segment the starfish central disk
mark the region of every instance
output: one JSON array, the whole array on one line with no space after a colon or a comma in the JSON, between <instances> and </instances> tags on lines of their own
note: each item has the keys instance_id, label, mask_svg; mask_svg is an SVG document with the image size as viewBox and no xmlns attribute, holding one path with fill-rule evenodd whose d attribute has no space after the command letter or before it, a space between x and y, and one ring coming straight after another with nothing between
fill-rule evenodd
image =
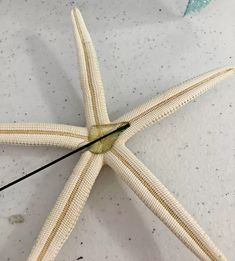
<instances>
[{"instance_id":1,"label":"starfish central disk","mask_svg":"<svg viewBox=\"0 0 235 261\"><path fill-rule=\"evenodd\" d=\"M120 133L121 132L116 132L90 146L89 149L92 153L99 154L105 153L106 152L110 150L117 139ZM99 138L120 127L124 124L123 122L121 123L113 124L97 125L91 126L88 137L89 141L92 141Z\"/></svg>"}]
</instances>

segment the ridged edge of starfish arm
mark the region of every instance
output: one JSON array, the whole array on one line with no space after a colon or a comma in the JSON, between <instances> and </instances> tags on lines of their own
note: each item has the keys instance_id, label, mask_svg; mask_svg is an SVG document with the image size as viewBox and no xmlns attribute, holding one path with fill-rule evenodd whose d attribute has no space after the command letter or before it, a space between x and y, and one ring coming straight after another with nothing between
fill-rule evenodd
<instances>
[{"instance_id":1,"label":"ridged edge of starfish arm","mask_svg":"<svg viewBox=\"0 0 235 261\"><path fill-rule=\"evenodd\" d=\"M74 32L77 46L78 54L78 58L80 66L80 71L81 85L84 99L85 107L85 111L87 123L87 126L96 125L107 124L109 123L109 119L107 111L104 93L100 72L95 50L93 46L92 41L83 19L81 13L77 8L73 8L71 12L72 20L74 28Z\"/></svg>"},{"instance_id":2,"label":"ridged edge of starfish arm","mask_svg":"<svg viewBox=\"0 0 235 261\"><path fill-rule=\"evenodd\" d=\"M176 200L159 180L155 177L147 167L136 158L130 150L125 147L125 145L116 144L111 150L105 154L105 162L120 176L148 207L154 214L158 216L173 233L201 260L227 260L196 222Z\"/></svg>"},{"instance_id":3,"label":"ridged edge of starfish arm","mask_svg":"<svg viewBox=\"0 0 235 261\"><path fill-rule=\"evenodd\" d=\"M54 260L59 251L60 250L72 231L77 221L86 202L95 181L103 164L103 155L95 155L88 151L86 151L81 157L72 174L66 184L64 189L57 200L56 204L45 223L38 237L30 255L27 261L49 261Z\"/></svg>"},{"instance_id":4,"label":"ridged edge of starfish arm","mask_svg":"<svg viewBox=\"0 0 235 261\"><path fill-rule=\"evenodd\" d=\"M60 124L42 123L0 123L0 143L5 144L27 145L31 145L38 146L36 145L55 146L62 147L70 149L77 148L79 144L83 142L88 140L88 136L86 128Z\"/></svg>"},{"instance_id":5,"label":"ridged edge of starfish arm","mask_svg":"<svg viewBox=\"0 0 235 261\"><path fill-rule=\"evenodd\" d=\"M172 88L160 95L143 104L135 109L126 114L114 122L121 122L126 121L131 123L131 127L121 134L120 141L124 143L135 134L141 130L149 126L171 114L184 105L197 97L213 87L220 81L231 75L235 72L235 67L225 67L216 69L209 72L196 77Z\"/></svg>"}]
</instances>

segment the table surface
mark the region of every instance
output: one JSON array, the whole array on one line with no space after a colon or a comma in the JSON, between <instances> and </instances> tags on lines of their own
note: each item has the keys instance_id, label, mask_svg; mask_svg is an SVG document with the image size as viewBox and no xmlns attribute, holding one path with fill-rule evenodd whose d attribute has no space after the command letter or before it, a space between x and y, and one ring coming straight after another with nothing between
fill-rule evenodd
<instances>
[{"instance_id":1,"label":"table surface","mask_svg":"<svg viewBox=\"0 0 235 261\"><path fill-rule=\"evenodd\" d=\"M146 1L134 0L66 1L62 0L40 1L13 1L1 0L0 5L0 122L53 122L83 126L85 122L83 106L72 26L70 19L70 8L76 4L81 10L95 45L100 64L109 114L114 119L161 92L187 79L220 66L235 64L235 5L225 1L214 1L199 13L182 18L187 1ZM128 142L128 146L166 186L194 217L227 256L229 260L235 260L235 174L235 77L231 77L209 92L162 121L138 134ZM84 261L110 260L147 261L162 260L197 260L182 244L143 204L135 195L114 173L110 168L104 167L96 183L77 225L56 260L72 261L82 257ZM0 249L1 261L10 260L26 260L34 241L65 182L80 156L76 155L47 169L40 174L0 194ZM0 145L0 181L4 184L68 152L62 149ZM20 215L21 220L15 220L11 215Z\"/></svg>"}]
</instances>

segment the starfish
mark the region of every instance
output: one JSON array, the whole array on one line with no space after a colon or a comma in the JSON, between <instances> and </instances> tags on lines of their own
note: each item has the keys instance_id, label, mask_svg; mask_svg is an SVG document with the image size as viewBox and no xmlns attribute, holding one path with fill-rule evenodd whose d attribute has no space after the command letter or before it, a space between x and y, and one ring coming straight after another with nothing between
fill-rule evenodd
<instances>
[{"instance_id":1,"label":"starfish","mask_svg":"<svg viewBox=\"0 0 235 261\"><path fill-rule=\"evenodd\" d=\"M81 143L91 141L107 133L127 121L131 126L119 135L106 138L92 145L87 151L83 152L80 158L42 229L28 258L29 261L54 260L60 250L74 228L102 166L106 164L110 166L129 186L146 205L200 260L227 260L223 254L215 245L203 230L159 180L150 171L125 145L128 140L139 131L161 120L211 88L218 82L235 72L235 67L225 67L211 71L187 81L154 98L114 121L110 122L107 111L102 83L95 50L81 14L77 8L73 8L71 12L79 58L81 83L84 101L86 121L86 127L81 127L59 124L35 123L0 123L0 142L9 144L38 145L54 146L72 149L78 148Z\"/></svg>"}]
</instances>

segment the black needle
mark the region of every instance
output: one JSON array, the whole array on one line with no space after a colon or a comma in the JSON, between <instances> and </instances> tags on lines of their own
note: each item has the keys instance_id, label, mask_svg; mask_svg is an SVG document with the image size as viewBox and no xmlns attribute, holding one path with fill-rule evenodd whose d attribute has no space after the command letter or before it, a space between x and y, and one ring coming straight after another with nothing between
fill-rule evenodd
<instances>
[{"instance_id":1,"label":"black needle","mask_svg":"<svg viewBox=\"0 0 235 261\"><path fill-rule=\"evenodd\" d=\"M24 176L9 183L8 184L1 187L0 186L0 191L2 191L27 178L43 170L60 161L78 152L83 150L88 147L105 138L117 132L121 132L130 127L130 125L131 124L127 123L110 132L88 143L66 154L45 165L44 165L37 169L29 173Z\"/></svg>"}]
</instances>

